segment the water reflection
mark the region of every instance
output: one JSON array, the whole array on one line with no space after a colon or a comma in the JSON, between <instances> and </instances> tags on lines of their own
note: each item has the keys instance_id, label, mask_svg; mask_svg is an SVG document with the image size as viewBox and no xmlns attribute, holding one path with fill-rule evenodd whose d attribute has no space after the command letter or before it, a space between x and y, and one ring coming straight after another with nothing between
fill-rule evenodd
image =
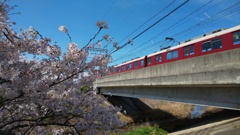
<instances>
[{"instance_id":1,"label":"water reflection","mask_svg":"<svg viewBox=\"0 0 240 135\"><path fill-rule=\"evenodd\" d=\"M206 106L195 105L193 110L191 114L191 118L193 118L201 116L204 111L205 111L206 107Z\"/></svg>"}]
</instances>

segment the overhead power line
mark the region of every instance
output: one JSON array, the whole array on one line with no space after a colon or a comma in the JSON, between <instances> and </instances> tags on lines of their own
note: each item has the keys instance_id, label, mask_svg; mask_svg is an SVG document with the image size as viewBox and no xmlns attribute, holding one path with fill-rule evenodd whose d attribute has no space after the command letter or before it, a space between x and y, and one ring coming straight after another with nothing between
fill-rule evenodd
<instances>
[{"instance_id":1,"label":"overhead power line","mask_svg":"<svg viewBox=\"0 0 240 135\"><path fill-rule=\"evenodd\" d=\"M214 0L211 0L199 8L192 12L188 15L173 25L166 29L149 40L138 46L132 50L128 53L123 56L120 57L115 60L114 61L114 62L119 60L123 58L129 56L127 55L137 54L135 53L131 53L134 51L136 52L136 49L143 45L144 45L158 36L163 33L170 29L174 26L175 26L181 22L194 13L195 13L201 9L202 8L211 3ZM219 19L223 17L224 16L228 16L239 11L240 9L236 7L239 3L239 1L231 6L223 10L212 16L213 17L213 21L215 21L215 19ZM193 26L184 30L184 31L176 33L173 35L171 36L175 36L186 35L184 34L188 33L189 29L191 29L191 31L196 30L196 29L204 24L204 25L210 22L210 20L204 20L199 23L194 25L195 27L194 29ZM163 41L159 41L159 42L152 44L151 47L146 47L140 50L137 50L138 52L144 50L151 48L156 45L157 45L161 42L165 42ZM213 8L213 7L217 7L217 5L218 5L224 1L226 0L222 0L220 3L216 4L205 11L207 11ZM165 44L162 43L160 47L161 47ZM230 10L231 8L231 11L227 11ZM235 5L236 9L234 7ZM221 13L224 12L223 14Z\"/></svg>"},{"instance_id":2,"label":"overhead power line","mask_svg":"<svg viewBox=\"0 0 240 135\"><path fill-rule=\"evenodd\" d=\"M154 15L147 20L141 25L136 29L133 31L123 39L119 42L121 42L130 36L142 27L151 20L158 15L163 11L173 4L176 0L173 1L165 7L159 11Z\"/></svg>"},{"instance_id":3,"label":"overhead power line","mask_svg":"<svg viewBox=\"0 0 240 135\"><path fill-rule=\"evenodd\" d=\"M211 16L212 19L211 20L207 19L209 20L205 20L190 27L189 28L179 32L173 35L173 37L179 36L180 35L184 35L181 33L185 33L186 34L191 32L192 31L197 30L198 27L199 29L204 26L210 23L212 22L210 21L217 21L215 20L220 19L234 13L239 11L240 9L238 6L240 3L240 2L236 2L238 3L235 3L229 7L226 8L219 12L214 15Z\"/></svg>"},{"instance_id":4,"label":"overhead power line","mask_svg":"<svg viewBox=\"0 0 240 135\"><path fill-rule=\"evenodd\" d=\"M181 7L186 4L186 3L190 1L191 0L187 0L180 5L167 14L163 17L161 18L150 26L144 30L134 37L131 39L134 40L143 34L157 24L163 20L176 11ZM128 42L123 45L118 49L114 50L115 51L108 53L111 54L112 54L117 51L121 49L130 43Z\"/></svg>"},{"instance_id":5,"label":"overhead power line","mask_svg":"<svg viewBox=\"0 0 240 135\"><path fill-rule=\"evenodd\" d=\"M167 31L175 26L184 20L189 17L193 14L195 13L204 7L212 2L214 0L210 0L210 1L204 4L204 5L197 9L192 12L186 16L176 23L166 29L160 33L159 33L153 37L142 44L138 46L135 48L134 49L134 50L140 47L146 44L151 41L157 37L161 34ZM133 50L131 51L130 52L134 51Z\"/></svg>"},{"instance_id":6,"label":"overhead power line","mask_svg":"<svg viewBox=\"0 0 240 135\"><path fill-rule=\"evenodd\" d=\"M131 39L134 40L147 31L154 26L167 17L177 10L188 2L190 0L186 0L186 1L173 10L163 17L157 21L149 27L144 30L133 38Z\"/></svg>"},{"instance_id":7,"label":"overhead power line","mask_svg":"<svg viewBox=\"0 0 240 135\"><path fill-rule=\"evenodd\" d=\"M130 36L142 27L151 20L155 17L161 13L175 2L177 0L174 0L162 9L158 11L158 12L148 19L141 25L136 29L133 31L120 41L117 43L119 44ZM112 47L110 50L110 52L114 50L116 48Z\"/></svg>"},{"instance_id":8,"label":"overhead power line","mask_svg":"<svg viewBox=\"0 0 240 135\"><path fill-rule=\"evenodd\" d=\"M115 4L116 0L114 0L111 5L105 13L102 18L102 21L104 19L107 14L108 14L110 10L113 6Z\"/></svg>"}]
</instances>

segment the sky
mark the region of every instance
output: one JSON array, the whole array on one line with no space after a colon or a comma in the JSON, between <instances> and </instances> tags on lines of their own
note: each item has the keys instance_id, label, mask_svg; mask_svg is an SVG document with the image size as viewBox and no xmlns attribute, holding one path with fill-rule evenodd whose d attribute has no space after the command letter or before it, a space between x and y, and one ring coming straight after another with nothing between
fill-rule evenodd
<instances>
[{"instance_id":1,"label":"sky","mask_svg":"<svg viewBox=\"0 0 240 135\"><path fill-rule=\"evenodd\" d=\"M187 40L221 28L229 28L240 25L240 0L190 0L180 7L186 0L11 0L8 2L10 6L18 5L14 10L10 12L10 17L11 21L15 21L18 24L13 28L17 30L18 28L27 29L32 26L41 33L44 37L51 37L53 45L55 42L61 47L62 52L66 52L70 41L66 34L62 33L58 29L61 25L66 26L74 43L78 44L79 48L80 49L87 44L90 39L95 35L99 28L95 25L97 21L107 21L109 28L102 30L92 43L95 43L102 38L103 35L108 34L120 47L130 40L137 36L133 41L133 43L126 46L117 51L112 54L112 62L108 65L115 65L134 58L144 56L160 50L160 48L169 45L175 46L179 43ZM102 49L105 45L109 52L113 49L112 43L103 42L101 47ZM166 37L174 38L175 42L164 42ZM89 61L96 52L90 52ZM14 14L20 12L22 14Z\"/></svg>"}]
</instances>

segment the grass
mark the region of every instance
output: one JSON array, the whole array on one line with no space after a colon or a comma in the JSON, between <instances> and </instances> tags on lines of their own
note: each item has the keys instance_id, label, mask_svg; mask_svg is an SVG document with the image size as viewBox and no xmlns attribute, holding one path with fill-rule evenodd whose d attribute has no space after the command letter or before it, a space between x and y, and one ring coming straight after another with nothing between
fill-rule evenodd
<instances>
[{"instance_id":1,"label":"grass","mask_svg":"<svg viewBox=\"0 0 240 135\"><path fill-rule=\"evenodd\" d=\"M123 135L166 135L169 133L160 128L156 125L152 126L146 125L148 126L144 126L140 127L139 128L126 133L120 134Z\"/></svg>"}]
</instances>

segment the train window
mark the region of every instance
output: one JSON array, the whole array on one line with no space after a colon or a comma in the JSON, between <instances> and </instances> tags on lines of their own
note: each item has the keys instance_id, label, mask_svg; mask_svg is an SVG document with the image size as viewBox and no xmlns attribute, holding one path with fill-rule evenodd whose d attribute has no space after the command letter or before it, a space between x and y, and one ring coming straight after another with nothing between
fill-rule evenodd
<instances>
[{"instance_id":1,"label":"train window","mask_svg":"<svg viewBox=\"0 0 240 135\"><path fill-rule=\"evenodd\" d=\"M122 71L126 70L125 69L125 65L122 66Z\"/></svg>"},{"instance_id":2,"label":"train window","mask_svg":"<svg viewBox=\"0 0 240 135\"><path fill-rule=\"evenodd\" d=\"M188 48L190 48L189 54L192 55L194 54L194 45L192 45Z\"/></svg>"},{"instance_id":3,"label":"train window","mask_svg":"<svg viewBox=\"0 0 240 135\"><path fill-rule=\"evenodd\" d=\"M167 60L173 59L172 58L172 52L168 52L167 55Z\"/></svg>"},{"instance_id":4,"label":"train window","mask_svg":"<svg viewBox=\"0 0 240 135\"><path fill-rule=\"evenodd\" d=\"M211 41L207 41L207 42L202 43L202 52L206 52L212 50L211 45Z\"/></svg>"},{"instance_id":5,"label":"train window","mask_svg":"<svg viewBox=\"0 0 240 135\"><path fill-rule=\"evenodd\" d=\"M176 51L173 51L173 58L177 58L178 56L178 50L174 50Z\"/></svg>"},{"instance_id":6,"label":"train window","mask_svg":"<svg viewBox=\"0 0 240 135\"><path fill-rule=\"evenodd\" d=\"M202 52L212 51L210 50L214 49L222 48L222 39L220 38L216 39L215 39L211 41L209 41L202 43Z\"/></svg>"},{"instance_id":7,"label":"train window","mask_svg":"<svg viewBox=\"0 0 240 135\"><path fill-rule=\"evenodd\" d=\"M168 52L167 55L167 60L174 59L174 58L178 58L178 50L173 50L175 51Z\"/></svg>"},{"instance_id":8,"label":"train window","mask_svg":"<svg viewBox=\"0 0 240 135\"><path fill-rule=\"evenodd\" d=\"M116 72L120 72L120 67L117 67L116 70Z\"/></svg>"},{"instance_id":9,"label":"train window","mask_svg":"<svg viewBox=\"0 0 240 135\"><path fill-rule=\"evenodd\" d=\"M155 56L156 58L156 62L161 62L162 60L162 54L159 54Z\"/></svg>"},{"instance_id":10,"label":"train window","mask_svg":"<svg viewBox=\"0 0 240 135\"><path fill-rule=\"evenodd\" d=\"M140 63L141 66L144 66L144 60L141 60Z\"/></svg>"},{"instance_id":11,"label":"train window","mask_svg":"<svg viewBox=\"0 0 240 135\"><path fill-rule=\"evenodd\" d=\"M222 39L220 38L218 39L216 39L212 40L212 48L215 49L222 48Z\"/></svg>"},{"instance_id":12,"label":"train window","mask_svg":"<svg viewBox=\"0 0 240 135\"><path fill-rule=\"evenodd\" d=\"M188 50L188 46L186 47L184 47L184 56L188 56L189 54Z\"/></svg>"},{"instance_id":13,"label":"train window","mask_svg":"<svg viewBox=\"0 0 240 135\"><path fill-rule=\"evenodd\" d=\"M148 64L151 64L152 62L152 58L148 58L147 61Z\"/></svg>"},{"instance_id":14,"label":"train window","mask_svg":"<svg viewBox=\"0 0 240 135\"><path fill-rule=\"evenodd\" d=\"M184 47L184 56L187 56L195 54L194 53L194 45L192 45Z\"/></svg>"},{"instance_id":15,"label":"train window","mask_svg":"<svg viewBox=\"0 0 240 135\"><path fill-rule=\"evenodd\" d=\"M137 68L138 66L138 61L134 62L134 68Z\"/></svg>"},{"instance_id":16,"label":"train window","mask_svg":"<svg viewBox=\"0 0 240 135\"><path fill-rule=\"evenodd\" d=\"M233 44L236 45L240 44L240 30L239 32L235 32L233 35Z\"/></svg>"},{"instance_id":17,"label":"train window","mask_svg":"<svg viewBox=\"0 0 240 135\"><path fill-rule=\"evenodd\" d=\"M132 68L132 64L130 63L131 64L127 64L127 69L131 69Z\"/></svg>"}]
</instances>

